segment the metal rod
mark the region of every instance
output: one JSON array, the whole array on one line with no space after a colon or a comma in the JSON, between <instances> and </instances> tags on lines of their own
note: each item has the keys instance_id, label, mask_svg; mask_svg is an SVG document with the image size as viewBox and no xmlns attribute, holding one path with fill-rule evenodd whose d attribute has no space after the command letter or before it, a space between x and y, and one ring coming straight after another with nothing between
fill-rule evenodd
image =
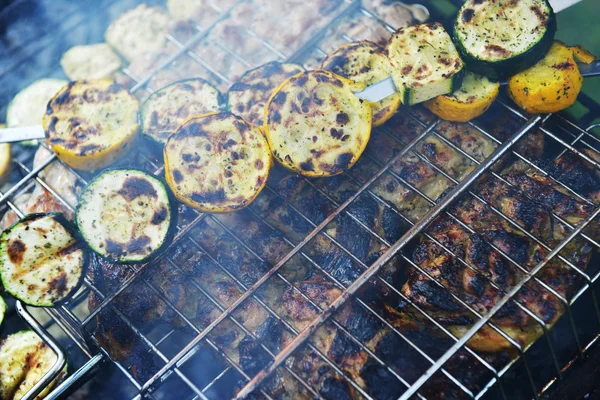
<instances>
[{"instance_id":1,"label":"metal rod","mask_svg":"<svg viewBox=\"0 0 600 400\"><path fill-rule=\"evenodd\" d=\"M66 364L66 359L62 350L56 342L25 308L21 301L17 300L15 306L18 313L44 342L49 346L56 355L57 359L50 370L46 372L42 378L31 387L22 397L25 400L29 400L33 399L58 376Z\"/></svg>"}]
</instances>

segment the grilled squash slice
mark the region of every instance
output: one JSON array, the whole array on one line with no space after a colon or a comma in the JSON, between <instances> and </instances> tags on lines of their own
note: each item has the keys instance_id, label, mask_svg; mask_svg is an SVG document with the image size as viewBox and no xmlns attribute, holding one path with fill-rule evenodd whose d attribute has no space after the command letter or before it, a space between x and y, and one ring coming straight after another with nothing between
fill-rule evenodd
<instances>
[{"instance_id":1,"label":"grilled squash slice","mask_svg":"<svg viewBox=\"0 0 600 400\"><path fill-rule=\"evenodd\" d=\"M171 133L189 117L217 111L222 107L222 97L218 89L202 79L190 79L171 84L153 93L142 105L140 116L140 125L144 136L160 144L164 144Z\"/></svg>"},{"instance_id":2,"label":"grilled squash slice","mask_svg":"<svg viewBox=\"0 0 600 400\"><path fill-rule=\"evenodd\" d=\"M530 113L553 113L564 109L570 106L575 102L582 87L583 80L573 56L573 51L562 42L555 41L546 56L534 66L511 77L508 81L508 93L512 100L520 107Z\"/></svg>"},{"instance_id":3,"label":"grilled squash slice","mask_svg":"<svg viewBox=\"0 0 600 400\"><path fill-rule=\"evenodd\" d=\"M468 67L472 71L496 80L508 77L533 65L543 57L551 46L556 30L556 19L548 0L525 0L497 1L467 0L459 11L454 24L454 38L457 47Z\"/></svg>"},{"instance_id":4,"label":"grilled squash slice","mask_svg":"<svg viewBox=\"0 0 600 400\"><path fill-rule=\"evenodd\" d=\"M11 295L27 304L35 306L53 306L65 300L79 285L88 263L88 253L83 247L76 232L75 227L59 212L49 214L31 214L5 231L0 237L0 276L5 290Z\"/></svg>"},{"instance_id":5,"label":"grilled squash slice","mask_svg":"<svg viewBox=\"0 0 600 400\"><path fill-rule=\"evenodd\" d=\"M356 97L354 93L364 89L364 85L353 82L329 71L319 70L301 73L289 79L277 88L269 100L265 109L265 123L264 127L273 155L283 166L302 175L314 177L336 175L352 167L365 149L370 137L372 121L372 110L369 103Z\"/></svg>"},{"instance_id":6,"label":"grilled squash slice","mask_svg":"<svg viewBox=\"0 0 600 400\"><path fill-rule=\"evenodd\" d=\"M491 105L499 93L499 82L492 82L487 77L470 72L466 72L460 89L450 94L439 96L424 103L425 107L444 120L459 122L467 122L483 114Z\"/></svg>"},{"instance_id":7,"label":"grilled squash slice","mask_svg":"<svg viewBox=\"0 0 600 400\"><path fill-rule=\"evenodd\" d=\"M170 136L164 150L166 180L178 199L188 205L202 211L216 213L233 211L243 208L251 203L263 188L266 183L271 164L271 153L261 130L237 116L227 112L191 117Z\"/></svg>"},{"instance_id":8,"label":"grilled squash slice","mask_svg":"<svg viewBox=\"0 0 600 400\"><path fill-rule=\"evenodd\" d=\"M60 79L51 79L49 78L36 81L18 93L9 104L7 110L6 123L9 128L15 127L39 125L46 111L46 107L50 99L68 82Z\"/></svg>"},{"instance_id":9,"label":"grilled squash slice","mask_svg":"<svg viewBox=\"0 0 600 400\"><path fill-rule=\"evenodd\" d=\"M111 78L120 68L122 63L121 59L112 49L107 43L100 43L98 44L75 46L64 53L60 61L61 67L70 80L98 79L103 78Z\"/></svg>"},{"instance_id":10,"label":"grilled squash slice","mask_svg":"<svg viewBox=\"0 0 600 400\"><path fill-rule=\"evenodd\" d=\"M83 238L94 252L114 262L127 263L135 263L146 262L158 256L170 243L175 233L177 216L175 200L161 180L143 171L134 169L110 169L105 171L88 184L81 196L76 215L77 224Z\"/></svg>"},{"instance_id":11,"label":"grilled squash slice","mask_svg":"<svg viewBox=\"0 0 600 400\"><path fill-rule=\"evenodd\" d=\"M49 346L33 331L20 331L9 336L0 342L0 378L0 399L21 399L35 384L41 380L57 361L57 356ZM66 365L61 372L35 399L39 400L45 397L66 375Z\"/></svg>"},{"instance_id":12,"label":"grilled squash slice","mask_svg":"<svg viewBox=\"0 0 600 400\"><path fill-rule=\"evenodd\" d=\"M401 28L392 36L387 46L388 55L394 68L392 76L395 84L399 91L402 103L409 106L426 101L437 96L453 92L460 88L464 72L463 69L464 65L450 37L439 22Z\"/></svg>"},{"instance_id":13,"label":"grilled squash slice","mask_svg":"<svg viewBox=\"0 0 600 400\"><path fill-rule=\"evenodd\" d=\"M263 123L265 105L275 89L288 78L301 72L305 69L299 65L293 64L281 63L273 61L256 68L247 72L234 84L230 88L227 95L227 99L228 111L240 116L245 120L257 126L262 127Z\"/></svg>"},{"instance_id":14,"label":"grilled squash slice","mask_svg":"<svg viewBox=\"0 0 600 400\"><path fill-rule=\"evenodd\" d=\"M380 46L372 42L366 40L347 44L329 55L321 64L321 68L327 70L356 82L369 86L387 78L392 75L393 69L388 57ZM373 126L379 126L386 122L397 110L401 103L400 97L397 93L373 104Z\"/></svg>"},{"instance_id":15,"label":"grilled squash slice","mask_svg":"<svg viewBox=\"0 0 600 400\"><path fill-rule=\"evenodd\" d=\"M130 62L135 59L143 56L148 53L162 49L166 44L169 18L168 14L161 9L156 7L149 7L145 4L141 4L134 9L128 11L117 18L107 29L105 33L105 40L112 47L124 58Z\"/></svg>"},{"instance_id":16,"label":"grilled squash slice","mask_svg":"<svg viewBox=\"0 0 600 400\"><path fill-rule=\"evenodd\" d=\"M94 170L104 167L116 161L128 151L137 136L138 130L137 112L139 108L139 101L123 87L108 79L71 82L60 90L51 100L42 121L48 143L61 160L75 169Z\"/></svg>"}]
</instances>

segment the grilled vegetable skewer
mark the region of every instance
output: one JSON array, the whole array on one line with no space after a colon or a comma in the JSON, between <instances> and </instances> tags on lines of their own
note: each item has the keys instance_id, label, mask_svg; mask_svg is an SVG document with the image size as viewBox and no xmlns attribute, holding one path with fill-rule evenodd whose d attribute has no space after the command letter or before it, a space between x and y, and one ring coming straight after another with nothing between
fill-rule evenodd
<instances>
[{"instance_id":1,"label":"grilled vegetable skewer","mask_svg":"<svg viewBox=\"0 0 600 400\"><path fill-rule=\"evenodd\" d=\"M174 199L163 182L158 178L140 170L130 169L109 169L97 177L84 189L77 209L76 220L83 238L94 252L110 260L123 263L137 263L150 261L167 248L174 235L176 227L176 205Z\"/></svg>"},{"instance_id":2,"label":"grilled vegetable skewer","mask_svg":"<svg viewBox=\"0 0 600 400\"><path fill-rule=\"evenodd\" d=\"M0 276L4 287L9 294L29 305L38 306L54 306L63 301L76 290L79 285L87 267L89 257L71 223L59 212L49 214L31 214L5 231L0 237Z\"/></svg>"}]
</instances>

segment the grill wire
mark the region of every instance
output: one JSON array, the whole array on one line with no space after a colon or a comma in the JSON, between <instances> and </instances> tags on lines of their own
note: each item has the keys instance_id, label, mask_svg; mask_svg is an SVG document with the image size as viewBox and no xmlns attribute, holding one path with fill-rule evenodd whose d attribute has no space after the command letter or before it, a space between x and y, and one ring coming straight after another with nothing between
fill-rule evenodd
<instances>
[{"instance_id":1,"label":"grill wire","mask_svg":"<svg viewBox=\"0 0 600 400\"><path fill-rule=\"evenodd\" d=\"M260 384L276 370L283 371L286 377L294 380L315 398L320 396L314 388L285 363L286 359L305 347L328 365L361 395L368 399L373 397L308 340L319 326L330 324L345 335L371 358L388 370L406 390L401 398L405 399L415 395L420 398L419 390L438 370L468 397L479 398L495 386L503 397L508 398L502 380L518 360L522 360L533 394L537 399L539 392L524 348L489 320L530 280L534 280L562 302L566 310L565 315L581 355L597 337L582 344L571 305L587 292L593 297L593 316L600 325L600 313L593 286L600 275L583 271L559 253L577 235L598 249L600 245L581 231L600 213L597 206L559 181L553 180L577 198L594 207L594 212L576 227L552 215L570 229L569 235L552 249L471 190L471 184L486 172L508 185L513 186L490 168L504 155L508 154L526 163L532 168L553 179L550 174L515 150L515 143L536 129L562 149L557 156L569 151L599 169L599 163L578 149L582 147L597 151L599 141L595 136L559 115L527 117L503 101L496 106L518 121L520 128L507 140L501 141L477 122L467 124L496 146L496 151L483 161L475 158L435 130L441 120L427 118L411 111L401 110L402 116L417 126L419 133L410 142L403 142L387 124L376 130L400 150L386 162L367 152L362 156L378 169L367 181L349 172L344 176L358 188L346 201L341 201L311 180L305 179L305 184L324 198L334 211L318 223L267 184L265 194L279 199L301 217L312 229L301 241L283 235L290 252L251 286L236 276L195 239L193 233L204 222L208 221L228 235L260 264L267 262L236 230L218 217L189 210L193 215L179 229L171 248L182 245L191 246L211 258L213 262L244 293L226 308L194 279L189 282L219 310L219 316L201 330L181 312L146 275L158 262L123 267L131 270L131 276L113 292L105 295L88 276L73 300L55 309L43 309L50 317L42 328L21 304L16 309L60 355L57 363L40 385L50 382L64 365L64 354L45 330L56 324L86 356L89 360L52 393L51 398L59 396L100 363L109 359L107 351L93 335L95 316L107 309L116 314L147 347L149 352L165 364L147 382L139 382L124 364L113 362L137 391L136 396L150 397L174 377L188 386L193 398L208 399L207 393L225 377L234 373L242 377L246 383L239 396L258 390L266 398L273 398ZM469 268L474 268L424 230L437 215L447 215L472 234L476 232L448 210L450 204L460 196L472 196L489 207L498 215L549 251L548 257L531 270L513 262L526 276L488 313L484 316L451 292L454 299L479 319L463 338L457 338L378 273L394 256L398 256L441 287L445 286L415 263L402 251L414 238L423 235ZM430 368L415 382L408 382L331 315L349 301L356 303L397 335L429 362ZM437 359L432 358L361 298L358 290L372 284L381 285L403 300L454 341L454 345ZM178 334L174 327L156 339L148 337L113 304L113 300L134 284L145 284L193 333L194 337L174 354L166 354L158 347ZM224 321L230 321L246 335L254 339L271 358L269 365L253 376L246 374L209 335ZM320 313L305 329L298 331L261 298L260 291L273 278L288 286ZM278 353L274 352L235 318L235 310L249 301L256 302L295 338ZM300 257L342 290L342 295L325 309L280 272L296 255ZM360 196L368 196L398 215L410 228L396 243L390 243L350 211L351 206ZM367 264L327 232L327 227L340 215L347 216L387 250L375 261ZM208 68L211 64L194 52L194 46L206 38L213 27L232 12L212 5L221 16L205 29L198 28L193 38L184 44L169 34L166 39L178 49L146 77L137 77L126 68L122 71L134 81L131 92L145 90L152 93L149 83L155 76L181 57L188 57ZM307 53L322 57L328 53L318 45L326 32L347 17L358 13L379 23L385 23L355 0L347 0L336 17L301 48L289 55L277 51L271 44L249 31L247 33L273 51L273 57L280 61L305 62ZM395 163L406 155L415 156L451 185L451 190L436 202L393 170ZM415 222L398 211L372 189L373 183L388 174L423 199L430 207L425 215ZM312 240L322 235L356 264L362 274L350 283L340 281L315 261L305 249ZM472 334L486 324L511 343L519 355L499 370L465 345ZM555 256L580 275L585 285L569 300L534 275ZM73 211L73 207L39 177L38 173L49 165L60 161L53 154L45 163L31 170L20 160L13 161L24 177L0 197L0 205L6 205L18 215L23 216L11 199L30 190L35 181L41 185L66 208ZM419 145L431 135L473 164L473 170L459 179L432 162L419 149ZM465 351L493 376L479 392L473 392L443 366L460 349ZM209 348L225 367L210 380L199 386L185 369L186 361ZM543 321L519 302L512 301L524 312L540 324L551 354L556 376L562 377L563 370L549 329ZM159 176L163 170L161 163L140 152L136 156L145 167ZM82 312L92 291L102 301L92 312ZM278 229L251 207L247 211L253 219L273 230ZM186 273L167 251L164 259L178 274ZM220 46L248 68L257 66L234 51ZM228 86L234 82L218 71L208 71ZM489 243L494 249L511 261L511 256ZM73 171L82 185L87 178ZM354 41L352 37L343 34L345 41ZM386 29L393 33L394 28L386 24ZM528 198L533 193L520 193ZM239 0L233 8L245 2Z\"/></svg>"}]
</instances>

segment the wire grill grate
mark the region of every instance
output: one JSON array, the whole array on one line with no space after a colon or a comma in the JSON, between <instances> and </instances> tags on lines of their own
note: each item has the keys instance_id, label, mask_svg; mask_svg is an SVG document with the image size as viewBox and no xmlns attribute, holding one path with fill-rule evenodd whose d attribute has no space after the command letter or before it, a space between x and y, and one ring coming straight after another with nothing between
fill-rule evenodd
<instances>
[{"instance_id":1,"label":"wire grill grate","mask_svg":"<svg viewBox=\"0 0 600 400\"><path fill-rule=\"evenodd\" d=\"M563 376L546 322L513 297L531 279L563 303L580 354L583 349L570 306L587 290L593 297L596 316L600 324L600 314L593 286L600 274L590 275L559 253L573 238L579 237L597 248L599 243L582 231L600 212L597 206L515 149L518 142L537 129L560 146L559 157L568 151L598 168L598 162L574 146L597 151L599 139L560 116L529 118L502 102L499 106L520 122L516 133L503 141L477 123L468 124L497 149L482 160L474 156L438 132L439 120L404 111L400 117L413 123L417 132L410 141L401 138L387 125L379 129L377 139L386 140L397 152L384 161L379 154L367 151L364 156L365 175L361 176L360 166L343 176L354 192L345 198L316 181L303 179L303 184L321 198L328 211L320 218L311 215L294 199L288 198L269 182L263 195L281 202L308 226L308 233L300 237L284 230L264 214L264 208L251 206L243 216L268 231L281 233L280 241L287 251L274 263L252 245L252 240L228 218L189 211L171 247L186 246L207 257L214 266L236 288L238 296L226 304L193 278L191 284L217 313L208 325L199 326L152 280L152 271L165 263L181 276L189 274L169 252L159 261L139 266L129 266L129 277L114 290L106 294L87 277L81 292L67 304L47 312L91 359L80 371L88 370L110 354L93 333L97 316L104 312L114 313L143 343L150 354L161 361L163 366L142 383L123 363L115 363L142 396L151 396L174 376L189 387L192 397L207 399L207 393L225 377L235 372L245 383L238 397L258 389L265 398L273 398L262 384L275 370L298 383L304 393L319 397L315 387L284 361L300 352L309 353L323 362L365 398L374 398L355 379L311 341L319 327L331 328L345 336L370 358L387 370L404 389L402 398L418 395L423 384L438 370L465 396L479 398L496 383L505 397L502 378L516 361L514 358L499 368L465 345L470 336L485 324L511 344L524 362L534 396L538 391L528 365L526 349L490 320L505 303L511 302L540 325L551 352L556 374ZM472 271L480 273L476 267L424 230L439 215L447 216L473 234L477 231L450 211L452 203L460 197L468 195L490 207L495 214L547 250L547 258L533 268L521 265L492 243L487 243L523 273L523 278L508 291L485 279L505 295L487 314L480 313L450 289L449 295L474 315L474 326L460 339L379 274L389 261L398 256L444 290L445 284L420 267L403 251L416 237L423 235ZM513 186L492 168L504 155L512 155L548 177L596 210L575 227L554 214L569 230L568 236L554 247L542 241L472 190L473 183L485 173L507 185ZM427 362L428 368L412 383L385 362L337 317L347 302L359 307L396 335ZM361 290L370 286L383 288L404 301L455 344L438 357L432 357L392 324L387 316L374 309ZM160 348L178 334L172 327L154 339L122 312L116 299L137 287L142 284L193 334L174 354L167 354ZM188 57L207 70L216 82L228 85L234 81L196 53L196 46L206 40L247 68L258 66L225 44L208 37L212 29L245 1L238 1L229 11L212 6L221 15L205 29L199 28L189 41L182 43L170 34L166 39L177 49L146 76L138 77L128 69L122 70L133 81L131 92L152 91L151 80L182 57ZM306 62L306 54L326 55L319 44L331 29L357 12L390 30L394 29L356 1L346 1L342 11L298 50L287 55L249 29L245 33L261 43L278 60ZM255 341L268 356L270 362L249 375L215 339L215 333L227 323ZM220 260L218 254L199 239L206 227L228 237L249 261L265 267L261 276L251 281L239 276ZM366 195L406 223L409 228L397 241L389 241L353 212L353 206ZM259 338L239 320L243 307L254 307L278 322L292 339L279 351ZM299 259L312 267L339 291L339 297L323 305L289 277L288 265ZM289 289L309 305L314 317L301 327L295 326L284 318L276 306L265 299L264 289L274 284ZM585 285L569 300L535 275L555 256L581 276ZM347 217L383 250L375 262L355 254L330 231L341 219ZM445 197L432 199L425 189L413 185L398 172L398 162L408 156L414 157L448 186ZM0 197L0 202L19 214L18 208L11 199L31 189L34 181L41 185L64 206L72 211L73 207L37 175L47 166L58 161L53 154L45 163L30 171L23 162L15 161L24 177ZM478 390L471 388L443 365L460 351L464 351L491 374L489 383ZM406 215L377 192L377 186L383 178L392 179L405 187L426 205L420 215ZM321 239L346 258L360 274L349 280L335 275L315 259L314 242ZM424 154L422 146L426 138L433 138L464 160L468 174L457 175ZM200 385L194 384L194 377L183 372L189 359L208 350L223 368L214 374L214 378ZM99 304L90 312L77 316L74 307L84 304L91 292L99 298ZM162 164L144 154L137 154L139 160L156 174L162 174ZM550 118L558 120L561 134L572 136L570 142L546 127ZM78 379L81 374L75 374L55 391L57 396ZM352 37L342 33L342 40L353 41ZM528 197L536 194L522 192L517 188L521 195ZM74 172L84 185L85 178Z\"/></svg>"}]
</instances>

